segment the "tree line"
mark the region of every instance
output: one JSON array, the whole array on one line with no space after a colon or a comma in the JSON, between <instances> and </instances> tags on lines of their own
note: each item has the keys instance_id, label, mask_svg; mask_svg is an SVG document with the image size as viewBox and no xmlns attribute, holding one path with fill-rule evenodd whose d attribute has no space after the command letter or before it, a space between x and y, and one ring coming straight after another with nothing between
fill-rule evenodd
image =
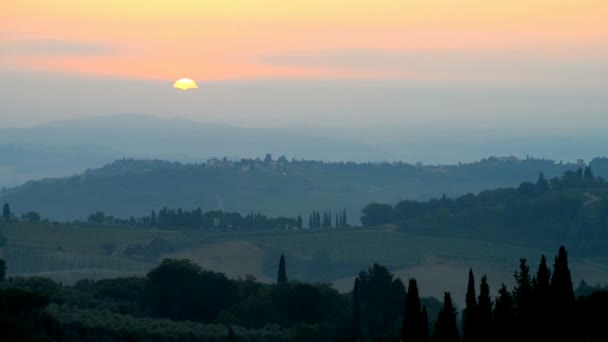
<instances>
[{"instance_id":1,"label":"tree line","mask_svg":"<svg viewBox=\"0 0 608 342\"><path fill-rule=\"evenodd\" d=\"M376 264L358 273L351 293L341 294L328 285L303 283L288 278L287 260L281 255L275 284L262 284L252 277L229 279L223 274L205 270L190 260L166 259L142 277L115 278L96 281L82 280L71 286L64 286L49 279L39 277L0 279L0 326L12 339L38 336L38 340L73 341L108 340L127 341L164 340L180 336L180 340L193 341L202 336L218 340L251 341L402 341L410 342L547 340L582 341L605 341L608 335L604 325L608 318L608 291L598 290L576 299L569 270L567 250L562 246L555 257L552 271L543 255L535 272L531 272L526 260L522 258L515 274L515 287L509 290L503 283L496 296L492 296L487 277L483 275L478 285L473 270L469 271L465 306L460 313L449 292L445 292L442 303L433 298L421 298L416 278L410 278L407 287L384 266ZM205 325L170 325L174 322L198 322Z\"/></svg>"},{"instance_id":2,"label":"tree line","mask_svg":"<svg viewBox=\"0 0 608 342\"><path fill-rule=\"evenodd\" d=\"M379 203L371 203L363 208L361 220L364 226L379 226L390 224L397 226L404 232L432 235L436 234L471 237L472 236L509 241L537 246L541 243L546 243L543 247L568 240L577 255L606 255L605 243L608 242L608 201L605 196L608 185L603 178L595 176L590 167L566 172L560 177L548 179L541 173L536 182L525 182L516 187L483 191L475 195L470 193L456 198L441 197L422 202L407 200L401 201L394 205Z\"/></svg>"}]
</instances>

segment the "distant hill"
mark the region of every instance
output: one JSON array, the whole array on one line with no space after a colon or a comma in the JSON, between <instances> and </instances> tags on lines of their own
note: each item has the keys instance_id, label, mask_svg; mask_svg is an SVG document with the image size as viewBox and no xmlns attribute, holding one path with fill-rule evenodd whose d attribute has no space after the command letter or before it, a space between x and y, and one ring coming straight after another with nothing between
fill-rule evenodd
<instances>
[{"instance_id":1,"label":"distant hill","mask_svg":"<svg viewBox=\"0 0 608 342\"><path fill-rule=\"evenodd\" d=\"M233 161L226 159L214 159L201 163L183 163L154 160L119 160L98 169L90 169L76 176L29 182L21 186L5 189L0 195L0 201L9 202L16 213L35 210L52 219L85 219L90 214L99 210L118 217L141 216L165 206L187 208L200 207L204 210L222 209L227 211L245 213L257 211L273 216L293 217L300 215L306 219L312 210L328 210L334 213L346 209L351 222L358 222L362 207L371 202L395 203L405 199L422 200L441 197L444 193L450 197L501 187L515 186L524 181L535 181L541 171L548 177L560 176L567 170L577 170L577 165L538 159L497 158L493 157L474 163L454 165L413 165L405 163L370 163L299 161L276 157L270 160L248 159Z\"/></svg>"},{"instance_id":2,"label":"distant hill","mask_svg":"<svg viewBox=\"0 0 608 342\"><path fill-rule=\"evenodd\" d=\"M251 158L269 153L291 157L325 160L363 161L390 160L397 158L376 147L346 139L340 139L311 130L302 132L274 129L243 128L225 125L203 123L182 119L164 119L143 115L118 115L85 119L59 121L27 128L0 128L0 186L16 186L28 180L50 177L68 176L90 167L99 167L120 158L159 159L186 162L205 160L212 157Z\"/></svg>"}]
</instances>

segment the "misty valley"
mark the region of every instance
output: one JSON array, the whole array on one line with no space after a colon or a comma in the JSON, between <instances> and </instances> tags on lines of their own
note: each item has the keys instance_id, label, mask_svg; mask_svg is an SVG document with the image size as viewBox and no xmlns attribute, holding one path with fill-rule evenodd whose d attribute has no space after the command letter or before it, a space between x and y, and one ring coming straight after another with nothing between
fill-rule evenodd
<instances>
[{"instance_id":1,"label":"misty valley","mask_svg":"<svg viewBox=\"0 0 608 342\"><path fill-rule=\"evenodd\" d=\"M9 336L71 341L108 340L241 340L245 341L372 340L434 341L483 340L509 341L520 338L547 338L535 317L548 324L561 318L567 328L553 336L571 335L573 339L600 340L604 335L592 322L602 315L608 272L608 205L607 159L595 158L588 165L539 159L487 158L476 163L452 165L412 165L405 163L333 163L279 158L267 157L234 161L225 158L190 164L152 160L124 159L74 176L36 181L2 190L3 214L1 221L2 277L0 300L5 325L13 334Z\"/></svg>"}]
</instances>

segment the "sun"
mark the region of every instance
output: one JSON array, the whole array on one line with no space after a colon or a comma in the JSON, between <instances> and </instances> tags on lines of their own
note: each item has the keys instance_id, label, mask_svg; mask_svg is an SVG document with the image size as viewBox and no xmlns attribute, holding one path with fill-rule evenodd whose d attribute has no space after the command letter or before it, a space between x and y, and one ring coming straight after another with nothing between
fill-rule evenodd
<instances>
[{"instance_id":1,"label":"sun","mask_svg":"<svg viewBox=\"0 0 608 342\"><path fill-rule=\"evenodd\" d=\"M175 88L183 90L194 89L198 88L196 82L191 79L187 78L181 78L174 83L173 88Z\"/></svg>"}]
</instances>

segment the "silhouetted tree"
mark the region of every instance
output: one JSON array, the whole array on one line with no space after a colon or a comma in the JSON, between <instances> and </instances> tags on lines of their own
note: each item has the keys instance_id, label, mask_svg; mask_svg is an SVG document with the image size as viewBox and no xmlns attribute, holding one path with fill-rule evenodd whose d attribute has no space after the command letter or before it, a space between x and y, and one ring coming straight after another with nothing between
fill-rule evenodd
<instances>
[{"instance_id":1,"label":"silhouetted tree","mask_svg":"<svg viewBox=\"0 0 608 342\"><path fill-rule=\"evenodd\" d=\"M347 220L347 216L345 208L342 213L342 226L344 227L348 225Z\"/></svg>"},{"instance_id":2,"label":"silhouetted tree","mask_svg":"<svg viewBox=\"0 0 608 342\"><path fill-rule=\"evenodd\" d=\"M530 326L531 337L535 340L542 340L546 338L546 330L551 324L549 317L551 316L550 301L550 271L546 263L546 258L542 254L536 275L533 279L532 298L532 303L531 314L535 320L534 324Z\"/></svg>"},{"instance_id":3,"label":"silhouetted tree","mask_svg":"<svg viewBox=\"0 0 608 342\"><path fill-rule=\"evenodd\" d=\"M479 341L487 341L491 340L492 320L492 301L490 295L490 291L486 275L484 275L481 280L480 289L480 293L478 299L478 328L479 333L478 338Z\"/></svg>"},{"instance_id":4,"label":"silhouetted tree","mask_svg":"<svg viewBox=\"0 0 608 342\"><path fill-rule=\"evenodd\" d=\"M352 333L355 340L358 341L362 340L362 329L361 312L360 295L359 280L358 276L355 280L353 294L353 329Z\"/></svg>"},{"instance_id":5,"label":"silhouetted tree","mask_svg":"<svg viewBox=\"0 0 608 342\"><path fill-rule=\"evenodd\" d=\"M477 301L476 297L475 288L475 282L473 273L471 268L469 272L467 290L465 302L466 306L463 319L463 337L465 342L472 342L477 341L478 329L478 314Z\"/></svg>"},{"instance_id":6,"label":"silhouetted tree","mask_svg":"<svg viewBox=\"0 0 608 342\"><path fill-rule=\"evenodd\" d=\"M404 307L406 293L404 285L400 279L395 277L387 268L376 263L366 271L359 272L359 278L361 301L361 305L369 309L364 316L364 325L370 335L376 335L385 334L394 327L400 325ZM373 315L369 313L373 311Z\"/></svg>"},{"instance_id":7,"label":"silhouetted tree","mask_svg":"<svg viewBox=\"0 0 608 342\"><path fill-rule=\"evenodd\" d=\"M443 307L438 316L435 329L432 340L434 342L459 342L460 338L456 321L456 311L453 305L451 297L450 292L445 292L444 297L444 303Z\"/></svg>"},{"instance_id":8,"label":"silhouetted tree","mask_svg":"<svg viewBox=\"0 0 608 342\"><path fill-rule=\"evenodd\" d=\"M504 284L503 283L495 302L494 317L495 322L494 327L493 341L508 342L513 341L513 329L515 325L515 311L513 298Z\"/></svg>"},{"instance_id":9,"label":"silhouetted tree","mask_svg":"<svg viewBox=\"0 0 608 342\"><path fill-rule=\"evenodd\" d=\"M3 207L3 217L5 221L9 221L11 218L11 212L10 205L7 203L5 203Z\"/></svg>"},{"instance_id":10,"label":"silhouetted tree","mask_svg":"<svg viewBox=\"0 0 608 342\"><path fill-rule=\"evenodd\" d=\"M286 271L285 259L283 254L281 254L279 266L278 270L277 283L278 284L285 283L288 281Z\"/></svg>"},{"instance_id":11,"label":"silhouetted tree","mask_svg":"<svg viewBox=\"0 0 608 342\"><path fill-rule=\"evenodd\" d=\"M550 187L549 183L545 178L543 173L541 172L537 181L536 186L536 192L539 194L544 194L550 191Z\"/></svg>"},{"instance_id":12,"label":"silhouetted tree","mask_svg":"<svg viewBox=\"0 0 608 342\"><path fill-rule=\"evenodd\" d=\"M0 283L4 281L6 276L6 272L7 268L6 263L3 259L0 259Z\"/></svg>"},{"instance_id":13,"label":"silhouetted tree","mask_svg":"<svg viewBox=\"0 0 608 342\"><path fill-rule=\"evenodd\" d=\"M520 261L519 271L516 271L514 275L516 283L514 290L514 298L516 313L518 337L521 339L525 339L532 326L532 279L531 279L529 267L525 258L521 258Z\"/></svg>"},{"instance_id":14,"label":"silhouetted tree","mask_svg":"<svg viewBox=\"0 0 608 342\"><path fill-rule=\"evenodd\" d=\"M430 337L429 334L429 328L428 315L426 306L423 306L421 316L421 341L424 342L429 342Z\"/></svg>"},{"instance_id":15,"label":"silhouetted tree","mask_svg":"<svg viewBox=\"0 0 608 342\"><path fill-rule=\"evenodd\" d=\"M584 179L586 182L590 182L594 180L594 175L592 171L590 166L589 166L585 168L584 173Z\"/></svg>"},{"instance_id":16,"label":"silhouetted tree","mask_svg":"<svg viewBox=\"0 0 608 342\"><path fill-rule=\"evenodd\" d=\"M562 244L559 249L557 257L555 259L553 276L552 274L550 289L551 287L552 314L554 329L553 328L554 337L564 338L564 340L568 340L574 338L573 333L573 317L575 298L571 276L568 264L568 256L565 248Z\"/></svg>"},{"instance_id":17,"label":"silhouetted tree","mask_svg":"<svg viewBox=\"0 0 608 342\"><path fill-rule=\"evenodd\" d=\"M272 158L271 154L269 153L268 152L265 156L264 161L265 164L267 164L271 163L273 159Z\"/></svg>"},{"instance_id":18,"label":"silhouetted tree","mask_svg":"<svg viewBox=\"0 0 608 342\"><path fill-rule=\"evenodd\" d=\"M157 226L157 216L155 210L152 210L150 216L150 225L154 227Z\"/></svg>"},{"instance_id":19,"label":"silhouetted tree","mask_svg":"<svg viewBox=\"0 0 608 342\"><path fill-rule=\"evenodd\" d=\"M406 296L401 335L403 342L418 342L422 341L423 332L422 329L421 306L416 278L410 278Z\"/></svg>"}]
</instances>

